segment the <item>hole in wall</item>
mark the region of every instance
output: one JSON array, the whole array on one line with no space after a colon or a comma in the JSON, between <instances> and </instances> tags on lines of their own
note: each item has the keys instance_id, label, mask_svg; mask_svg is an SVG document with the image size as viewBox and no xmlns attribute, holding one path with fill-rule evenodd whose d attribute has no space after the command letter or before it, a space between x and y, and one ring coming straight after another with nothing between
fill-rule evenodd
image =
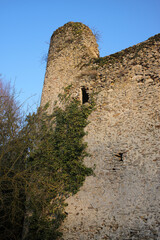
<instances>
[{"instance_id":1,"label":"hole in wall","mask_svg":"<svg viewBox=\"0 0 160 240\"><path fill-rule=\"evenodd\" d=\"M82 100L82 104L84 104L89 101L89 96L88 89L87 89L84 87L82 87L81 90Z\"/></svg>"},{"instance_id":2,"label":"hole in wall","mask_svg":"<svg viewBox=\"0 0 160 240\"><path fill-rule=\"evenodd\" d=\"M115 155L115 156L119 158L119 161L123 161L123 153L121 152Z\"/></svg>"}]
</instances>

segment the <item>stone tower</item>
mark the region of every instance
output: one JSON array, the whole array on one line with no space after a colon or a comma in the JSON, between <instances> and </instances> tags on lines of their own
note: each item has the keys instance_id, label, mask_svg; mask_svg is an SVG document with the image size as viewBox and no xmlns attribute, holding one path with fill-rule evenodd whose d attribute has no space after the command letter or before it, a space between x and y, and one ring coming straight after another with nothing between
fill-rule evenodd
<instances>
[{"instance_id":1,"label":"stone tower","mask_svg":"<svg viewBox=\"0 0 160 240\"><path fill-rule=\"evenodd\" d=\"M160 174L159 170L160 162L160 34L150 38L146 41L124 50L106 57L100 58L95 38L90 29L81 23L74 23L70 22L65 25L54 32L52 37L49 51L47 67L41 102L42 106L50 100L50 111L52 111L53 104L63 87L67 86L72 83L71 92L73 96L82 99L82 104L89 101L91 91L97 92L95 97L96 105L96 109L90 116L90 123L87 127L88 135L84 137L88 144L88 150L92 156L85 159L85 164L90 167L95 166L95 176L87 177L84 184L76 195L72 196L67 199L68 205L67 209L68 215L62 226L63 235L63 239L68 240L143 240L156 240L160 239L159 225L159 211L160 207L159 190Z\"/></svg>"},{"instance_id":2,"label":"stone tower","mask_svg":"<svg viewBox=\"0 0 160 240\"><path fill-rule=\"evenodd\" d=\"M99 52L95 37L92 32L88 27L81 23L69 22L62 27L56 30L53 34L51 38L49 51L48 56L47 66L45 78L42 95L41 102L42 107L46 102L50 102L50 111L52 111L53 105L57 98L58 94L62 92L62 89L66 87L72 83L75 77L79 74L79 70L82 65L90 60L90 59L99 57Z\"/></svg>"}]
</instances>

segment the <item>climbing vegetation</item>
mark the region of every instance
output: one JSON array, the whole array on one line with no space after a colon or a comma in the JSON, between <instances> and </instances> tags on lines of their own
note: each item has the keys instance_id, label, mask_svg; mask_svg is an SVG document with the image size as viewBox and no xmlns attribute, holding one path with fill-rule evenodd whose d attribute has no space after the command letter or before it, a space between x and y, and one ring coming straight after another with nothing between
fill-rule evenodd
<instances>
[{"instance_id":1,"label":"climbing vegetation","mask_svg":"<svg viewBox=\"0 0 160 240\"><path fill-rule=\"evenodd\" d=\"M82 185L86 176L92 175L92 169L86 167L83 162L84 157L88 155L86 148L87 144L83 140L85 133L84 129L88 123L87 119L94 107L93 103L81 105L79 101L68 97L67 91L59 97L63 103L63 109L56 105L51 115L47 115L47 104L44 109L40 109L36 112L27 116L23 127L17 128L12 136L11 130L13 123L11 118L11 124L7 125L8 131L5 144L1 143L0 148L0 211L1 224L0 226L1 234L1 239L8 239L43 240L57 239L61 234L58 230L67 213L65 213L65 199L69 196L76 193Z\"/></svg>"}]
</instances>

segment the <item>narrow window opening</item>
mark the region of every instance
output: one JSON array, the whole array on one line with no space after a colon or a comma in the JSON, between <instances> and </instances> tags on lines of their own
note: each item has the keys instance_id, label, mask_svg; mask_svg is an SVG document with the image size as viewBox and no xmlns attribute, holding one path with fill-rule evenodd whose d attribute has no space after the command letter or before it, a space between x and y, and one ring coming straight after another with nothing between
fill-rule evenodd
<instances>
[{"instance_id":1,"label":"narrow window opening","mask_svg":"<svg viewBox=\"0 0 160 240\"><path fill-rule=\"evenodd\" d=\"M88 94L86 89L85 88L84 86L81 90L82 90L82 104L83 104L89 101L89 94Z\"/></svg>"}]
</instances>

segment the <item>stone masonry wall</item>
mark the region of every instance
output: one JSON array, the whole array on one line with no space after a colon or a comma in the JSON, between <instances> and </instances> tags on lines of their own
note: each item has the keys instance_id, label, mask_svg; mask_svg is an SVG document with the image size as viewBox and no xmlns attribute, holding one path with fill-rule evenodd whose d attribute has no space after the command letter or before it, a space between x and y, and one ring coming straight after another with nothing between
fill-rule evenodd
<instances>
[{"instance_id":1,"label":"stone masonry wall","mask_svg":"<svg viewBox=\"0 0 160 240\"><path fill-rule=\"evenodd\" d=\"M73 55L71 44L61 57L61 60L53 59L48 61L45 83L42 94L43 106L49 98L52 102L52 97L50 98L46 89L52 88L53 96L53 100L57 99L57 92L62 91L60 87L65 87L67 84L64 79L65 73L72 84L71 90L72 96L82 100L82 86L90 94L95 91L96 108L89 118L90 122L86 129L88 133L84 140L88 142L88 150L92 156L85 159L85 165L95 168L95 175L87 178L84 184L76 195L69 197L66 201L68 205L67 209L68 215L63 224L61 229L63 232L63 239L68 240L91 240L89 239L100 240L104 239L111 240L155 240L160 239L159 222L159 205L160 199L159 195L160 165L160 60L159 56L160 48L160 34L144 42L115 54L102 58L98 58L98 52L96 43L94 41L92 54L87 54L86 58L80 59L80 51L77 55ZM75 61L79 61L69 78L69 62L67 69L63 62L67 62L65 53L71 49L71 55ZM54 92L58 83L50 80L54 80L54 72L53 65L64 73L60 75L58 86L59 90ZM56 66L57 61L59 61L60 66Z\"/></svg>"},{"instance_id":2,"label":"stone masonry wall","mask_svg":"<svg viewBox=\"0 0 160 240\"><path fill-rule=\"evenodd\" d=\"M63 88L71 84L74 80L74 78L77 74L81 65L88 61L92 58L95 58L99 56L98 45L97 45L95 37L91 31L88 27L80 23L75 23L69 22L71 23L66 24L62 27L56 30L53 34L51 38L50 48L49 49L47 65L44 84L43 89L41 101L41 106L43 106L48 102L50 102L50 106L49 111L52 112L53 107L54 103L57 99L57 96L61 93Z\"/></svg>"}]
</instances>

